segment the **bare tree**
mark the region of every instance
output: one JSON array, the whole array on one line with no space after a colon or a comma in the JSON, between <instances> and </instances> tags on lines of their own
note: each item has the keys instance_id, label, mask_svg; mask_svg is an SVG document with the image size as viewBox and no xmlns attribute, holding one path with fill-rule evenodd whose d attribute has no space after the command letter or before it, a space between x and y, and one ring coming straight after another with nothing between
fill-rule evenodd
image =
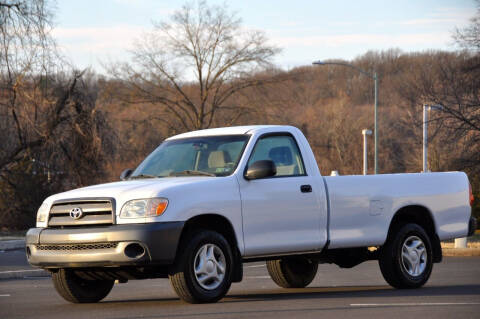
<instances>
[{"instance_id":1,"label":"bare tree","mask_svg":"<svg viewBox=\"0 0 480 319\"><path fill-rule=\"evenodd\" d=\"M174 131L207 128L211 126L219 112L228 113L231 121L249 111L248 107L233 103L232 96L248 88L264 85L272 79L262 77L251 77L252 73L270 66L271 59L280 50L268 44L264 32L246 30L242 27L240 19L225 6L209 6L204 0L192 3L186 4L172 15L170 21L156 24L153 32L138 40L132 52L133 58L131 63L110 67L111 74L126 81L133 91L128 97L130 102L157 104L163 113L169 116L156 118L165 123Z\"/></svg>"},{"instance_id":2,"label":"bare tree","mask_svg":"<svg viewBox=\"0 0 480 319\"><path fill-rule=\"evenodd\" d=\"M454 41L461 47L465 49L474 51L479 53L480 49L480 0L476 0L477 6L477 11L475 16L470 19L470 24L466 27L461 29L457 28L453 36Z\"/></svg>"},{"instance_id":3,"label":"bare tree","mask_svg":"<svg viewBox=\"0 0 480 319\"><path fill-rule=\"evenodd\" d=\"M32 128L36 125L38 118L39 105L44 102L38 91L30 90L40 78L34 79L38 75L45 74L51 60L51 40L48 34L51 18L51 14L47 5L44 0L14 1L0 1L0 110L1 120L0 124L6 133L5 143L0 152L0 172L10 163L20 156L23 152L31 147L39 144L40 138ZM34 112L27 112L26 107L34 106Z\"/></svg>"},{"instance_id":4,"label":"bare tree","mask_svg":"<svg viewBox=\"0 0 480 319\"><path fill-rule=\"evenodd\" d=\"M102 165L104 164L103 147L108 146L108 126L96 104L99 89L95 78L84 71L70 70L64 67L66 63L57 53L54 42L49 33L52 13L48 2L43 0L0 0L0 130L2 134L0 153L0 230L4 224L13 227L23 227L33 224L35 211L43 199L50 194L74 186L87 184L102 177ZM45 169L56 174L49 178L39 172Z\"/></svg>"}]
</instances>

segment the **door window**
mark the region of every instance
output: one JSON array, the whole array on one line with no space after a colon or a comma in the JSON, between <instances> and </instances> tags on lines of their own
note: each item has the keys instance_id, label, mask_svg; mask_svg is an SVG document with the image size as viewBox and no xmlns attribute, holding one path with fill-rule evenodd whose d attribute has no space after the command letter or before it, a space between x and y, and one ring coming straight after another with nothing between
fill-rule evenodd
<instances>
[{"instance_id":1,"label":"door window","mask_svg":"<svg viewBox=\"0 0 480 319\"><path fill-rule=\"evenodd\" d=\"M248 163L248 166L257 161L262 160L270 160L274 162L277 170L276 176L293 176L306 175L301 155L296 142L292 136L288 135L276 135L272 136L261 137L257 142Z\"/></svg>"}]
</instances>

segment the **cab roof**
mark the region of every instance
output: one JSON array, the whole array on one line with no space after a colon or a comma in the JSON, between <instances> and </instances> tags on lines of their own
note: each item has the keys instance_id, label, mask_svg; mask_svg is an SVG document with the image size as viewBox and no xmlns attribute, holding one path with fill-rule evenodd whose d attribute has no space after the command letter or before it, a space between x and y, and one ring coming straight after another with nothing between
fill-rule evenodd
<instances>
[{"instance_id":1,"label":"cab roof","mask_svg":"<svg viewBox=\"0 0 480 319\"><path fill-rule=\"evenodd\" d=\"M194 137L210 136L225 135L233 135L252 134L256 132L275 128L279 130L279 131L284 130L290 131L293 128L291 126L275 125L253 125L249 126L237 126L229 127L215 128L193 131L180 134L170 137L166 140Z\"/></svg>"}]
</instances>

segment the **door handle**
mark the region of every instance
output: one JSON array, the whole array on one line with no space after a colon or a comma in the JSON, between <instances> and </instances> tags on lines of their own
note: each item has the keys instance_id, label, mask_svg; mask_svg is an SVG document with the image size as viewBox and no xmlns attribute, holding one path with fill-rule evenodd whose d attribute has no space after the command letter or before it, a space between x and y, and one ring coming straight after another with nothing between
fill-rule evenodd
<instances>
[{"instance_id":1,"label":"door handle","mask_svg":"<svg viewBox=\"0 0 480 319\"><path fill-rule=\"evenodd\" d=\"M312 186L310 185L302 185L301 184L300 189L302 193L307 193L312 192Z\"/></svg>"}]
</instances>

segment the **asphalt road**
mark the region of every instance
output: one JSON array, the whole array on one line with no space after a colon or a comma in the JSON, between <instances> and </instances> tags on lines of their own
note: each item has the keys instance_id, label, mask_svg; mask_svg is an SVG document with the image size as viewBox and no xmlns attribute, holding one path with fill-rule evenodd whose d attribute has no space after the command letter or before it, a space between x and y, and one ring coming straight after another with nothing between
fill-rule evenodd
<instances>
[{"instance_id":1,"label":"asphalt road","mask_svg":"<svg viewBox=\"0 0 480 319\"><path fill-rule=\"evenodd\" d=\"M0 272L5 271L13 271L25 269L33 269L29 265L25 253L24 249L18 249L20 250L6 251L7 252L0 251ZM1 287L1 281L0 284Z\"/></svg>"},{"instance_id":2,"label":"asphalt road","mask_svg":"<svg viewBox=\"0 0 480 319\"><path fill-rule=\"evenodd\" d=\"M263 263L246 264L244 282L234 284L226 298L215 304L192 305L181 302L172 291L166 279L133 281L116 285L108 297L102 302L95 304L69 304L58 296L54 290L50 278L34 277L18 280L0 280L0 318L90 318L94 319L107 318L287 318L387 318L480 318L480 257L447 257L442 264L435 264L432 277L424 288L413 290L396 290L389 287L382 278L376 262L370 261L351 269L341 269L333 265L320 265L318 274L313 283L306 289L279 289L270 279ZM12 260L16 260L21 264L20 255L11 255ZM1 259L5 265L5 254Z\"/></svg>"}]
</instances>

